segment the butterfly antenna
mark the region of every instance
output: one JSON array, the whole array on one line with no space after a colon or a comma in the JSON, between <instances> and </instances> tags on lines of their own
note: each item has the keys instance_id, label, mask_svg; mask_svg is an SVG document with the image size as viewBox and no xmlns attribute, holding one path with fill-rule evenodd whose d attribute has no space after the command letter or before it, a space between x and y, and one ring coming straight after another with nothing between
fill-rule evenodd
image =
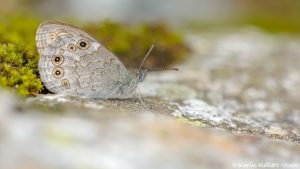
<instances>
[{"instance_id":1,"label":"butterfly antenna","mask_svg":"<svg viewBox=\"0 0 300 169\"><path fill-rule=\"evenodd\" d=\"M147 58L153 49L154 47L153 43L145 56L142 61L139 68L137 73L139 73L141 71L142 67L144 64Z\"/></svg>"},{"instance_id":2,"label":"butterfly antenna","mask_svg":"<svg viewBox=\"0 0 300 169\"><path fill-rule=\"evenodd\" d=\"M144 64L147 58L153 49L154 47L153 43L147 53L143 59L137 72L136 73L136 79L137 79L136 83L132 88L130 91L134 90L137 86L138 85L138 81L139 75L141 72L142 67Z\"/></svg>"}]
</instances>

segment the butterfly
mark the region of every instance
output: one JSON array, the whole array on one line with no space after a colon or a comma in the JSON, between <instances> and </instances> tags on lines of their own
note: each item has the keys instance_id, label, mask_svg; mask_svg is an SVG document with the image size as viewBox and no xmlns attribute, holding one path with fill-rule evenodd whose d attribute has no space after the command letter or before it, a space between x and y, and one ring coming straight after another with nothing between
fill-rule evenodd
<instances>
[{"instance_id":1,"label":"butterfly","mask_svg":"<svg viewBox=\"0 0 300 169\"><path fill-rule=\"evenodd\" d=\"M36 43L40 58L38 66L40 77L43 83L48 90L54 93L92 98L115 99L131 97L139 83L143 82L147 74L148 69L141 68L153 47L153 45L145 57L136 75L129 72L119 59L96 39L88 33L81 29L72 25L60 22L47 21L42 23L41 23L36 33Z\"/></svg>"}]
</instances>

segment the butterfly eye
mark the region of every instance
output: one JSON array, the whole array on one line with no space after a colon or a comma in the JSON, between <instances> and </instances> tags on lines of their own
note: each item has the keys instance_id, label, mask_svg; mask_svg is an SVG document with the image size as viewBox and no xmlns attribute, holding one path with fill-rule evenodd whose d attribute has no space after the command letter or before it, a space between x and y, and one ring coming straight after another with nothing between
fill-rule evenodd
<instances>
[{"instance_id":1,"label":"butterfly eye","mask_svg":"<svg viewBox=\"0 0 300 169\"><path fill-rule=\"evenodd\" d=\"M58 66L62 64L64 60L64 57L61 55L53 55L51 60L54 65Z\"/></svg>"},{"instance_id":2,"label":"butterfly eye","mask_svg":"<svg viewBox=\"0 0 300 169\"><path fill-rule=\"evenodd\" d=\"M59 67L57 67L53 69L52 73L54 77L58 79L62 77L63 77L64 73L63 69Z\"/></svg>"},{"instance_id":3,"label":"butterfly eye","mask_svg":"<svg viewBox=\"0 0 300 169\"><path fill-rule=\"evenodd\" d=\"M83 50L88 48L89 46L89 45L88 41L84 40L79 40L77 44L78 48L82 49Z\"/></svg>"},{"instance_id":4,"label":"butterfly eye","mask_svg":"<svg viewBox=\"0 0 300 169\"><path fill-rule=\"evenodd\" d=\"M68 46L68 50L72 52L76 51L76 46L73 44L69 44Z\"/></svg>"}]
</instances>

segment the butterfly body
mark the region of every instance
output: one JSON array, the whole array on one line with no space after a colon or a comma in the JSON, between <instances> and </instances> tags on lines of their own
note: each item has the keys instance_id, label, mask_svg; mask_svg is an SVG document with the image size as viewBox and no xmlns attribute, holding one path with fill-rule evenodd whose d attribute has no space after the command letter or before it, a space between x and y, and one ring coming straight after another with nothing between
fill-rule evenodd
<instances>
[{"instance_id":1,"label":"butterfly body","mask_svg":"<svg viewBox=\"0 0 300 169\"><path fill-rule=\"evenodd\" d=\"M58 93L81 96L89 98L121 98L130 97L140 80L128 72L126 68L116 56L89 34L78 28L64 23L56 22L44 22L39 27L36 34L37 48L40 55L39 65L38 65L40 76L47 89L54 93Z\"/></svg>"}]
</instances>

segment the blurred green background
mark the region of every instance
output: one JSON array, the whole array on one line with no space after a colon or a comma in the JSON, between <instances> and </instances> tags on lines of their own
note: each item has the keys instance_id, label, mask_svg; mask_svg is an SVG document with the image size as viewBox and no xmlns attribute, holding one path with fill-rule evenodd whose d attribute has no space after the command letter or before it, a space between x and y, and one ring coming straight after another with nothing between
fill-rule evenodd
<instances>
[{"instance_id":1,"label":"blurred green background","mask_svg":"<svg viewBox=\"0 0 300 169\"><path fill-rule=\"evenodd\" d=\"M98 0L87 0L83 1L77 0L9 0L11 1L0 0L1 4L0 9L1 16L9 16L13 14L24 13L33 15L40 19L73 19L77 21L88 22L99 22L100 20L107 19L118 22L133 23L164 21L180 27L190 27L192 25L201 30L205 26L238 26L253 25L272 32L299 32L300 25L299 21L300 13L300 2L297 0L212 0L188 0L184 1L176 0L167 0L163 1L155 0L150 1L142 0L114 0L110 1Z\"/></svg>"},{"instance_id":2,"label":"blurred green background","mask_svg":"<svg viewBox=\"0 0 300 169\"><path fill-rule=\"evenodd\" d=\"M271 33L280 33L299 34L300 28L300 0L294 0L188 0L184 1L178 0L167 0L163 1L155 0L150 1L142 0L114 0L110 1L98 0L87 0L83 1L75 0L0 0L0 85L10 89L15 90L22 95L35 95L39 93L48 93L44 89L37 70L37 65L39 57L35 45L35 32L40 22L47 20L56 20L68 22L80 27L88 31L117 55L127 67L133 68L137 68L151 44L155 44L156 47L149 58L146 65L149 67L168 67L175 64L179 64L186 59L191 51L185 41L185 35L191 32L211 31L216 30L233 29L254 26Z\"/></svg>"}]
</instances>

